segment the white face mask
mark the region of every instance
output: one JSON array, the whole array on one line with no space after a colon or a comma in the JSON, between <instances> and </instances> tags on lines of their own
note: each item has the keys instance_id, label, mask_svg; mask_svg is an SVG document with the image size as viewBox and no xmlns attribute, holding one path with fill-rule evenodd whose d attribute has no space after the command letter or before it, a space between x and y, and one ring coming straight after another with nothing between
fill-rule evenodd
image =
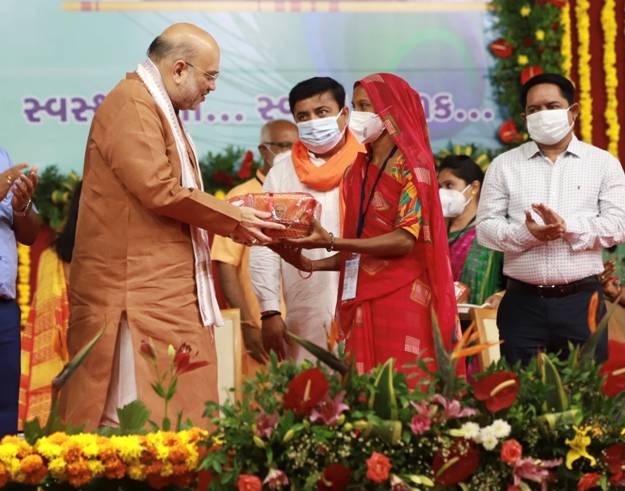
<instances>
[{"instance_id":1,"label":"white face mask","mask_svg":"<svg viewBox=\"0 0 625 491\"><path fill-rule=\"evenodd\" d=\"M568 117L568 113L569 109L560 109L544 110L531 114L527 115L526 119L527 123L527 128L530 136L535 142L547 145L552 145L561 141L570 131L573 127L574 123L570 125Z\"/></svg>"},{"instance_id":2,"label":"white face mask","mask_svg":"<svg viewBox=\"0 0 625 491\"><path fill-rule=\"evenodd\" d=\"M444 218L453 218L461 215L472 198L467 199L464 194L471 186L469 185L461 192L453 189L439 188L439 194Z\"/></svg>"},{"instance_id":3,"label":"white face mask","mask_svg":"<svg viewBox=\"0 0 625 491\"><path fill-rule=\"evenodd\" d=\"M350 130L356 139L362 144L370 143L376 140L382 133L385 129L383 121L377 114L372 112L352 111L350 115L349 126Z\"/></svg>"},{"instance_id":4,"label":"white face mask","mask_svg":"<svg viewBox=\"0 0 625 491\"><path fill-rule=\"evenodd\" d=\"M343 114L342 110L338 115L319 119L314 119L307 121L297 123L299 138L304 145L312 152L316 154L325 154L334 148L342 138L347 126L344 127L342 131L339 128L337 120Z\"/></svg>"}]
</instances>

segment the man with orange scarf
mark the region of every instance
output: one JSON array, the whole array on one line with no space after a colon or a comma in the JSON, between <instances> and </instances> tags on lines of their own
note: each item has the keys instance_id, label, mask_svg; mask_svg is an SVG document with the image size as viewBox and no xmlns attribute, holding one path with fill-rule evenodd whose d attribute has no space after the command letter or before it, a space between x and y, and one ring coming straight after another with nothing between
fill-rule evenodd
<instances>
[{"instance_id":1,"label":"man with orange scarf","mask_svg":"<svg viewBox=\"0 0 625 491\"><path fill-rule=\"evenodd\" d=\"M341 271L338 313L341 335L358 371L368 371L394 357L398 369L412 376L407 383L414 388L426 374L415 365L417 357L427 360L430 370L436 370L433 328L430 313L435 312L445 347L449 350L459 334L457 313L445 226L425 115L419 94L404 79L392 74L378 72L355 83L349 127L356 139L367 145L367 154L360 154L343 178L342 191L345 204L345 217L342 237L337 238L317 222L310 237L291 240L284 246L276 248L287 261L304 271ZM321 249L337 251L325 260L310 260L300 249ZM465 371L461 364L459 373Z\"/></svg>"},{"instance_id":2,"label":"man with orange scarf","mask_svg":"<svg viewBox=\"0 0 625 491\"><path fill-rule=\"evenodd\" d=\"M298 127L299 140L294 144L292 150L276 158L263 186L264 192L306 192L314 196L322 205L321 222L325 229L340 236L340 182L346 170L364 148L356 141L347 128L349 112L345 104L345 90L339 83L329 77L315 77L298 83L289 93L289 106ZM308 357L306 352L286 339L287 329L322 346L326 345L327 333L330 329L335 312L339 277L338 272L318 272L308 276L300 273L297 269L283 261L275 252L266 247L253 247L250 258L250 270L253 287L261 306L262 335L265 349L275 351L280 359L287 357L300 361ZM331 254L324 250L308 251L310 259L322 259ZM284 321L280 314L280 288L282 284L287 315Z\"/></svg>"}]
</instances>

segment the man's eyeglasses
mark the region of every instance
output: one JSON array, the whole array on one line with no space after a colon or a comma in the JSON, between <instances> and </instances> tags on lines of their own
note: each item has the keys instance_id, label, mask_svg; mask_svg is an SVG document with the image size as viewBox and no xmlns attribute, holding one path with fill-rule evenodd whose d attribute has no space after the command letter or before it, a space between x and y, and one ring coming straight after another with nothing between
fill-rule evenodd
<instances>
[{"instance_id":1,"label":"man's eyeglasses","mask_svg":"<svg viewBox=\"0 0 625 491\"><path fill-rule=\"evenodd\" d=\"M205 71L203 71L196 67L192 64L188 62L183 60L185 64L192 68L194 68L201 72L209 81L216 81L220 75L219 72L214 73L210 73Z\"/></svg>"},{"instance_id":2,"label":"man's eyeglasses","mask_svg":"<svg viewBox=\"0 0 625 491\"><path fill-rule=\"evenodd\" d=\"M276 147L282 150L288 150L292 148L293 143L291 142L263 142L262 144L266 146L271 146Z\"/></svg>"}]
</instances>

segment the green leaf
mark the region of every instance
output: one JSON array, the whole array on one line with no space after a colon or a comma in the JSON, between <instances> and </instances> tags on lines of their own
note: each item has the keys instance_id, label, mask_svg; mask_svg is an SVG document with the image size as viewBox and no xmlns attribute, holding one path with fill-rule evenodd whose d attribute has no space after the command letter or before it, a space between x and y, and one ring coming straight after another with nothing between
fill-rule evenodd
<instances>
[{"instance_id":1,"label":"green leaf","mask_svg":"<svg viewBox=\"0 0 625 491\"><path fill-rule=\"evenodd\" d=\"M65 366L59 374L53 379L52 384L55 391L59 391L75 371L83 362L103 335L105 328L104 328L98 332Z\"/></svg>"},{"instance_id":2,"label":"green leaf","mask_svg":"<svg viewBox=\"0 0 625 491\"><path fill-rule=\"evenodd\" d=\"M288 336L297 343L312 354L318 359L329 367L343 375L348 372L348 366L346 365L332 353L316 344L298 336L290 332L286 332Z\"/></svg>"},{"instance_id":3,"label":"green leaf","mask_svg":"<svg viewBox=\"0 0 625 491\"><path fill-rule=\"evenodd\" d=\"M138 434L145 433L145 427L148 422L150 412L142 401L136 400L117 410L117 414L119 419L119 430L121 435Z\"/></svg>"},{"instance_id":4,"label":"green leaf","mask_svg":"<svg viewBox=\"0 0 625 491\"><path fill-rule=\"evenodd\" d=\"M619 300L623 294L624 289L622 289L620 294L611 306L598 325L594 333L592 333L580 349L579 356L580 362L585 363L594 358L595 352L598 345L608 327L609 321L619 304Z\"/></svg>"},{"instance_id":5,"label":"green leaf","mask_svg":"<svg viewBox=\"0 0 625 491\"><path fill-rule=\"evenodd\" d=\"M569 406L568 396L564 389L558 370L549 356L543 352L538 354L541 364L541 377L546 389L545 397L545 401L543 405L543 411L548 412L555 411L559 413L567 410Z\"/></svg>"},{"instance_id":6,"label":"green leaf","mask_svg":"<svg viewBox=\"0 0 625 491\"><path fill-rule=\"evenodd\" d=\"M394 420L398 419L398 408L393 379L394 371L394 359L390 358L379 370L374 385L374 391L371 396L369 402L369 406L381 419Z\"/></svg>"},{"instance_id":7,"label":"green leaf","mask_svg":"<svg viewBox=\"0 0 625 491\"><path fill-rule=\"evenodd\" d=\"M172 399L175 394L177 387L177 378L174 378L168 389L165 398L168 402Z\"/></svg>"},{"instance_id":8,"label":"green leaf","mask_svg":"<svg viewBox=\"0 0 625 491\"><path fill-rule=\"evenodd\" d=\"M166 398L166 395L164 389L161 384L157 382L153 382L152 384L151 382L151 386L155 392L158 396L164 399Z\"/></svg>"},{"instance_id":9,"label":"green leaf","mask_svg":"<svg viewBox=\"0 0 625 491\"><path fill-rule=\"evenodd\" d=\"M40 424L38 417L33 420L24 423L23 430L25 440L32 446L37 440L45 435L44 428Z\"/></svg>"},{"instance_id":10,"label":"green leaf","mask_svg":"<svg viewBox=\"0 0 625 491\"><path fill-rule=\"evenodd\" d=\"M169 418L170 417L164 417L162 423L162 430L165 431L169 431L171 427L171 422Z\"/></svg>"}]
</instances>

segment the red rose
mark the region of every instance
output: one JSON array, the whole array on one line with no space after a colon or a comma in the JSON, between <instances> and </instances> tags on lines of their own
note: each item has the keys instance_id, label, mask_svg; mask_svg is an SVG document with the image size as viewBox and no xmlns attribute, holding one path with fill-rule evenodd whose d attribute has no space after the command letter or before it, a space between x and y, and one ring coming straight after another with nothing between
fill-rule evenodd
<instances>
[{"instance_id":1,"label":"red rose","mask_svg":"<svg viewBox=\"0 0 625 491\"><path fill-rule=\"evenodd\" d=\"M523 450L522 445L515 439L507 439L503 444L501 450L500 456L502 461L510 465L514 465L522 456Z\"/></svg>"},{"instance_id":2,"label":"red rose","mask_svg":"<svg viewBox=\"0 0 625 491\"><path fill-rule=\"evenodd\" d=\"M527 37L523 39L522 42L525 47L530 47L532 46L534 42L532 38L531 37Z\"/></svg>"},{"instance_id":3,"label":"red rose","mask_svg":"<svg viewBox=\"0 0 625 491\"><path fill-rule=\"evenodd\" d=\"M261 491L262 487L262 483L259 477L254 475L240 474L238 479L237 486L239 491Z\"/></svg>"},{"instance_id":4,"label":"red rose","mask_svg":"<svg viewBox=\"0 0 625 491\"><path fill-rule=\"evenodd\" d=\"M521 73L520 78L521 85L523 85L532 78L538 75L543 73L543 69L538 66L534 65L530 66L524 68Z\"/></svg>"},{"instance_id":5,"label":"red rose","mask_svg":"<svg viewBox=\"0 0 625 491\"><path fill-rule=\"evenodd\" d=\"M609 360L601 367L601 374L606 378L602 386L602 392L606 395L612 397L625 390L625 367L622 362L618 362L614 360Z\"/></svg>"},{"instance_id":6,"label":"red rose","mask_svg":"<svg viewBox=\"0 0 625 491\"><path fill-rule=\"evenodd\" d=\"M370 458L366 460L367 466L367 472L366 477L370 480L379 483L386 481L389 477L390 470L392 466L390 460L385 455L375 452L373 452Z\"/></svg>"},{"instance_id":7,"label":"red rose","mask_svg":"<svg viewBox=\"0 0 625 491\"><path fill-rule=\"evenodd\" d=\"M327 394L329 385L325 376L321 370L317 368L312 368L303 371L289 382L283 402L284 409L292 410L297 414L301 416L308 415L311 411Z\"/></svg>"},{"instance_id":8,"label":"red rose","mask_svg":"<svg viewBox=\"0 0 625 491\"><path fill-rule=\"evenodd\" d=\"M509 407L515 402L520 386L518 376L511 372L501 371L487 375L472 383L474 391L474 396L479 400L485 402L485 406L490 412L494 413Z\"/></svg>"},{"instance_id":9,"label":"red rose","mask_svg":"<svg viewBox=\"0 0 625 491\"><path fill-rule=\"evenodd\" d=\"M582 476L578 482L577 487L577 491L586 491L593 488L598 487L599 480L601 479L601 474L597 473L587 473Z\"/></svg>"},{"instance_id":10,"label":"red rose","mask_svg":"<svg viewBox=\"0 0 625 491\"><path fill-rule=\"evenodd\" d=\"M437 484L448 485L459 483L464 481L472 475L479 465L480 459L480 452L472 441L461 439L455 439L444 457L440 451L435 454L432 466Z\"/></svg>"},{"instance_id":11,"label":"red rose","mask_svg":"<svg viewBox=\"0 0 625 491\"><path fill-rule=\"evenodd\" d=\"M501 38L492 42L489 46L491 53L495 56L499 58L507 58L513 54L513 46L503 38Z\"/></svg>"},{"instance_id":12,"label":"red rose","mask_svg":"<svg viewBox=\"0 0 625 491\"><path fill-rule=\"evenodd\" d=\"M326 467L322 479L319 480L317 486L318 491L342 491L346 488L350 481L351 475L351 470L342 464L334 463Z\"/></svg>"}]
</instances>

